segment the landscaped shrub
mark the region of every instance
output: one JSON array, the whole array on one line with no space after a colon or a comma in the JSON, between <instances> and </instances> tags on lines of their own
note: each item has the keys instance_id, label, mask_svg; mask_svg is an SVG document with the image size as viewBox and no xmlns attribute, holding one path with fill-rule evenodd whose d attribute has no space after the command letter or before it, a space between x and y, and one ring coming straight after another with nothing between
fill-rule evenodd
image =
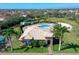
<instances>
[{"instance_id":1,"label":"landscaped shrub","mask_svg":"<svg viewBox=\"0 0 79 59\"><path fill-rule=\"evenodd\" d=\"M42 18L32 19L32 18L27 18L27 19L25 19L23 22L21 22L21 26L32 25L38 23L44 22L45 18L42 17ZM24 23L22 24L22 23Z\"/></svg>"},{"instance_id":2,"label":"landscaped shrub","mask_svg":"<svg viewBox=\"0 0 79 59\"><path fill-rule=\"evenodd\" d=\"M33 40L32 38L31 42L31 46L34 47L44 47L46 44L47 46L47 44L45 40Z\"/></svg>"},{"instance_id":3,"label":"landscaped shrub","mask_svg":"<svg viewBox=\"0 0 79 59\"><path fill-rule=\"evenodd\" d=\"M40 47L42 47L46 45L46 41L44 40L39 40L39 42L38 43Z\"/></svg>"},{"instance_id":4,"label":"landscaped shrub","mask_svg":"<svg viewBox=\"0 0 79 59\"><path fill-rule=\"evenodd\" d=\"M33 39L32 38L31 43L32 47L36 47L37 45L37 41Z\"/></svg>"},{"instance_id":5,"label":"landscaped shrub","mask_svg":"<svg viewBox=\"0 0 79 59\"><path fill-rule=\"evenodd\" d=\"M15 27L17 28L14 28L14 30L16 34L17 37L19 37L22 33L21 29L19 27Z\"/></svg>"}]
</instances>

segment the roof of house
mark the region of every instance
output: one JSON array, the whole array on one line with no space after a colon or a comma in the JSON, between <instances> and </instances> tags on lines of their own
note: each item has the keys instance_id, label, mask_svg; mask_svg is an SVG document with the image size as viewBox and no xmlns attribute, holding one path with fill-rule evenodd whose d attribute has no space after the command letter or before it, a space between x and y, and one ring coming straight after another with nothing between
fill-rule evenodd
<instances>
[{"instance_id":1,"label":"roof of house","mask_svg":"<svg viewBox=\"0 0 79 59\"><path fill-rule=\"evenodd\" d=\"M41 28L35 27L30 27L26 29L19 39L20 40L26 39L30 39L34 38L36 40L46 40L46 37L52 37L53 34L51 32L42 30Z\"/></svg>"}]
</instances>

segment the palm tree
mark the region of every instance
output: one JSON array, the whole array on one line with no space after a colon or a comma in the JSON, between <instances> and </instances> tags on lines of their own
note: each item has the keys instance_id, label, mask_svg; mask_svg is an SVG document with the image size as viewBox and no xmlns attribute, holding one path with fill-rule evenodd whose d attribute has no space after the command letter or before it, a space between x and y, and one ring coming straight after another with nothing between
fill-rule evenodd
<instances>
[{"instance_id":1,"label":"palm tree","mask_svg":"<svg viewBox=\"0 0 79 59\"><path fill-rule=\"evenodd\" d=\"M55 25L53 31L54 33L54 37L59 39L59 46L58 50L59 52L61 48L61 44L64 36L65 31L66 33L67 31L66 27L62 27L61 25Z\"/></svg>"},{"instance_id":2,"label":"palm tree","mask_svg":"<svg viewBox=\"0 0 79 59\"><path fill-rule=\"evenodd\" d=\"M2 34L6 37L7 37L8 41L9 40L11 47L11 51L13 51L12 41L11 36L11 35L15 33L13 29L12 28L8 28L8 29L3 30Z\"/></svg>"}]
</instances>

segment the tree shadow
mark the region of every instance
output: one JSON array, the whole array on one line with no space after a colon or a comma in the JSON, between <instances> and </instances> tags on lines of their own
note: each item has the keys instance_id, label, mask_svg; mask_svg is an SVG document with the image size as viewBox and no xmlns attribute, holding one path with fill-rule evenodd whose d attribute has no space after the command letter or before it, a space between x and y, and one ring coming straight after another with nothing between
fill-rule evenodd
<instances>
[{"instance_id":1,"label":"tree shadow","mask_svg":"<svg viewBox=\"0 0 79 59\"><path fill-rule=\"evenodd\" d=\"M22 47L18 48L14 48L13 50L19 50L26 49L23 51L27 50L26 51L30 48L26 47Z\"/></svg>"},{"instance_id":2,"label":"tree shadow","mask_svg":"<svg viewBox=\"0 0 79 59\"><path fill-rule=\"evenodd\" d=\"M77 48L79 48L79 45L71 43L72 44L67 44L66 47L62 48L61 50L69 49L72 48L77 52L78 51Z\"/></svg>"},{"instance_id":3,"label":"tree shadow","mask_svg":"<svg viewBox=\"0 0 79 59\"><path fill-rule=\"evenodd\" d=\"M29 50L31 48L27 48L23 51L25 52Z\"/></svg>"}]
</instances>

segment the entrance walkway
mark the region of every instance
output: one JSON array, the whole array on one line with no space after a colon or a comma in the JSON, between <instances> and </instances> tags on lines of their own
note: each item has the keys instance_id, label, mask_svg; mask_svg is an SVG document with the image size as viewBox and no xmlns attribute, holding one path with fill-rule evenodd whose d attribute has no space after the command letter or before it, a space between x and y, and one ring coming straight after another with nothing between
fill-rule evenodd
<instances>
[{"instance_id":1,"label":"entrance walkway","mask_svg":"<svg viewBox=\"0 0 79 59\"><path fill-rule=\"evenodd\" d=\"M52 54L52 48L53 40L51 38L50 43L48 49L48 54Z\"/></svg>"}]
</instances>

